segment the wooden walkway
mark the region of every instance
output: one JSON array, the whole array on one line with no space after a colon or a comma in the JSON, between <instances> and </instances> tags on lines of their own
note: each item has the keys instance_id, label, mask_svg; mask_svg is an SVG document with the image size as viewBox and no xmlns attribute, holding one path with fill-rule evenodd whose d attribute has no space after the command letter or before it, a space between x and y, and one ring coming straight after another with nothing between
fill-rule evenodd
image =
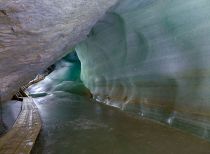
<instances>
[{"instance_id":1,"label":"wooden walkway","mask_svg":"<svg viewBox=\"0 0 210 154\"><path fill-rule=\"evenodd\" d=\"M0 139L0 154L29 154L41 129L41 121L39 113L37 108L32 98L28 97L27 97L23 99L22 110L19 115L12 129L7 133L3 136Z\"/></svg>"}]
</instances>

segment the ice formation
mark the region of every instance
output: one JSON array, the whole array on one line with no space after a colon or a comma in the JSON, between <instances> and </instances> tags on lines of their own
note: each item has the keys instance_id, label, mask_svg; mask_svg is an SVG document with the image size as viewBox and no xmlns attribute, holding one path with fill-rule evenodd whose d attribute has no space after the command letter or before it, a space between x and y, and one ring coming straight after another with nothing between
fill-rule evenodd
<instances>
[{"instance_id":1,"label":"ice formation","mask_svg":"<svg viewBox=\"0 0 210 154\"><path fill-rule=\"evenodd\" d=\"M81 64L82 71L81 78L97 100L124 110L157 120L178 128L183 128L209 139L210 93L210 43L210 28L209 24L210 20L210 3L206 0L180 0L172 1L168 0L164 1L160 0L121 0L118 5L110 10L94 27L86 40L79 44L76 48Z\"/></svg>"}]
</instances>

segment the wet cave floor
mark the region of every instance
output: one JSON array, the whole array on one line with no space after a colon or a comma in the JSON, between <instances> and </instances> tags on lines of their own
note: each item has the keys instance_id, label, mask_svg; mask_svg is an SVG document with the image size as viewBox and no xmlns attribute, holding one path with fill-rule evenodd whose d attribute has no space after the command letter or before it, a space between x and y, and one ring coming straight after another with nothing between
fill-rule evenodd
<instances>
[{"instance_id":1,"label":"wet cave floor","mask_svg":"<svg viewBox=\"0 0 210 154\"><path fill-rule=\"evenodd\" d=\"M42 123L42 130L32 151L32 154L209 154L210 150L210 143L191 135L163 125L145 119L133 117L117 109L93 101L85 97L74 94L63 92L57 92L46 96L34 99L41 115Z\"/></svg>"}]
</instances>

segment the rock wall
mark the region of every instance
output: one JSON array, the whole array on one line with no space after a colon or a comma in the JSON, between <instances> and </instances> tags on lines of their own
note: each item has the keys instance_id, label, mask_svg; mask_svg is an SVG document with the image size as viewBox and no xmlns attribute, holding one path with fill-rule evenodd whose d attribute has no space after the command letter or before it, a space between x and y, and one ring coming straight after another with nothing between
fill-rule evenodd
<instances>
[{"instance_id":1,"label":"rock wall","mask_svg":"<svg viewBox=\"0 0 210 154\"><path fill-rule=\"evenodd\" d=\"M104 18L97 23L89 34L87 39L77 46L76 50L81 61L82 72L81 77L85 84L91 91L97 100L110 105L118 107L126 111L154 119L178 128L182 128L205 138L210 138L210 60L210 25L210 4L208 0L177 0L173 1L169 0L122 0L115 8L108 12Z\"/></svg>"},{"instance_id":2,"label":"rock wall","mask_svg":"<svg viewBox=\"0 0 210 154\"><path fill-rule=\"evenodd\" d=\"M92 27L96 22L100 18L104 15L105 11L115 4L117 0L51 0L1 0L0 3L0 97L3 102L11 97L16 92L18 88L34 78L36 74L45 69L59 59L77 43L86 37Z\"/></svg>"}]
</instances>

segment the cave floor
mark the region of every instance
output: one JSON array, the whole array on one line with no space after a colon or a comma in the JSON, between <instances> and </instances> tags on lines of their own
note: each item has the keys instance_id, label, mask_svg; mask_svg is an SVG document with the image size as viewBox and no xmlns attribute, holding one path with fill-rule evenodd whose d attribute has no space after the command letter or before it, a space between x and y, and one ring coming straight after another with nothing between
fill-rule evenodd
<instances>
[{"instance_id":1,"label":"cave floor","mask_svg":"<svg viewBox=\"0 0 210 154\"><path fill-rule=\"evenodd\" d=\"M152 122L148 120L135 118L123 112L111 107L91 101L84 97L72 94L61 92L56 92L56 93L40 98L36 98L34 99L40 111L43 126L35 146L32 151L32 154L100 154L174 154L209 154L210 150L210 144L206 141L193 136L157 123Z\"/></svg>"}]
</instances>

